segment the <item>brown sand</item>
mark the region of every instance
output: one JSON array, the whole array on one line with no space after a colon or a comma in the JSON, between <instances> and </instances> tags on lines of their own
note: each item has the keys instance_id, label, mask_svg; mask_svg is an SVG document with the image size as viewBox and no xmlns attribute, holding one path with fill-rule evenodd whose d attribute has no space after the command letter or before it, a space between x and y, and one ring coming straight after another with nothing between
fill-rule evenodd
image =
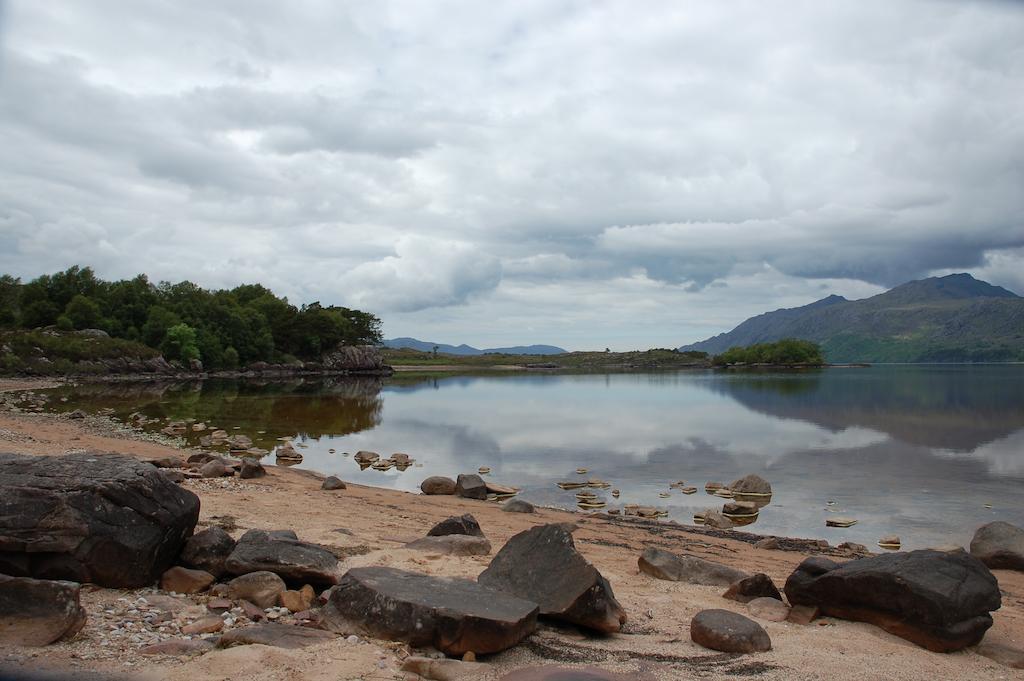
<instances>
[{"instance_id":1,"label":"brown sand","mask_svg":"<svg viewBox=\"0 0 1024 681\"><path fill-rule=\"evenodd\" d=\"M687 624L698 610L715 607L745 613L746 606L721 598L722 587L701 587L655 580L637 570L637 557L645 545L707 557L751 572L764 571L780 585L807 553L756 549L747 543L663 523L642 525L542 508L534 515L506 513L493 503L446 497L432 497L349 484L347 491L321 492L319 475L271 466L268 477L254 481L191 481L187 483L202 498L201 523L226 516L234 517L238 535L247 528L294 529L302 539L351 550L345 565L393 565L432 574L474 577L488 564L488 557L441 557L399 548L405 542L421 536L436 522L452 514L473 513L497 550L512 535L539 523L577 521L576 546L609 580L630 618L622 634L598 639L572 628L543 625L537 635L515 648L484 660L488 667L475 678L495 679L517 667L540 664L589 665L622 672L646 671L661 679L828 679L858 681L881 679L1024 679L1024 672L1003 667L969 650L951 654L934 654L871 626L828 618L807 626L762 622L774 642L771 653L745 656L721 655L691 643ZM27 668L65 668L128 671L145 677L189 681L198 679L265 680L406 679L399 666L408 648L390 642L340 639L302 651L286 651L260 646L246 646L187 659L142 657L122 648L96 660L93 617L75 641L55 644L41 651L0 650L0 660ZM116 452L147 458L181 453L172 447L92 433L87 424L51 416L0 413L0 451L52 455L83 449ZM1024 574L997 570L1004 602L986 639L1024 648ZM101 588L85 595L86 607L98 607L126 594ZM39 386L1 381L0 390Z\"/></svg>"}]
</instances>

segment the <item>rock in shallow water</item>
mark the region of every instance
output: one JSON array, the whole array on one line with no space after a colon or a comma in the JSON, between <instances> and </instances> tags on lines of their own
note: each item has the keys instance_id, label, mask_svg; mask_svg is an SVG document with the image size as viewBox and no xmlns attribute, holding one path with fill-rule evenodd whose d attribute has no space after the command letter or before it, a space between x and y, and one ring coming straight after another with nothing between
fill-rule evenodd
<instances>
[{"instance_id":1,"label":"rock in shallow water","mask_svg":"<svg viewBox=\"0 0 1024 681\"><path fill-rule=\"evenodd\" d=\"M709 649L732 653L742 653L765 652L771 649L771 640L767 633L759 624L748 618L733 612L718 609L700 611L692 620L690 627L691 639L696 643Z\"/></svg>"},{"instance_id":2,"label":"rock in shallow water","mask_svg":"<svg viewBox=\"0 0 1024 681\"><path fill-rule=\"evenodd\" d=\"M199 515L199 499L195 494L171 482L150 465L125 456L99 453L80 453L61 456L27 456L0 453L0 547L0 571L10 575L89 582L113 588L133 588L151 585L174 563L186 539L191 535Z\"/></svg>"},{"instance_id":3,"label":"rock in shallow water","mask_svg":"<svg viewBox=\"0 0 1024 681\"><path fill-rule=\"evenodd\" d=\"M9 645L41 646L74 636L86 623L86 613L79 603L79 584L70 582L41 580L0 575L0 644Z\"/></svg>"},{"instance_id":4,"label":"rock in shallow water","mask_svg":"<svg viewBox=\"0 0 1024 681\"><path fill-rule=\"evenodd\" d=\"M391 640L405 641L415 646L432 646L450 655L460 656L469 651L487 654L501 651L514 645L535 630L538 611L536 604L464 579L435 577L387 567L351 568L334 589L323 611L322 626L337 633L350 634L355 632Z\"/></svg>"},{"instance_id":5,"label":"rock in shallow water","mask_svg":"<svg viewBox=\"0 0 1024 681\"><path fill-rule=\"evenodd\" d=\"M991 611L1000 608L1001 598L996 579L980 561L965 553L947 553L930 550L923 550L857 559L841 565L820 557L806 559L791 575L784 588L791 605L817 606L823 614L839 618L867 622L933 651L950 652L978 643L992 624Z\"/></svg>"},{"instance_id":6,"label":"rock in shallow water","mask_svg":"<svg viewBox=\"0 0 1024 681\"><path fill-rule=\"evenodd\" d=\"M650 546L643 552L638 561L638 565L641 571L658 579L710 586L728 586L738 581L748 578L748 574L743 571L693 556L681 556Z\"/></svg>"},{"instance_id":7,"label":"rock in shallow water","mask_svg":"<svg viewBox=\"0 0 1024 681\"><path fill-rule=\"evenodd\" d=\"M626 614L614 596L611 586L595 567L576 550L571 533L564 524L549 524L535 527L511 537L478 579L481 584L538 603L541 614L607 633L617 632L626 621Z\"/></svg>"}]
</instances>

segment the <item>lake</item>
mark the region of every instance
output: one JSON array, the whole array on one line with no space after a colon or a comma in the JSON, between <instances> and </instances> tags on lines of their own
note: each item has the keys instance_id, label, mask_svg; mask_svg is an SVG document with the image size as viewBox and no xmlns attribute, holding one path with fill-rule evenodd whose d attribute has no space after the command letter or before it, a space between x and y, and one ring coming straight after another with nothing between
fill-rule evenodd
<instances>
[{"instance_id":1,"label":"lake","mask_svg":"<svg viewBox=\"0 0 1024 681\"><path fill-rule=\"evenodd\" d=\"M901 534L904 548L968 542L976 526L998 518L1024 526L1024 365L932 365L826 369L814 371L761 373L697 371L636 374L524 374L423 378L303 380L272 382L211 380L202 383L86 385L50 391L68 399L60 408L111 409L122 419L135 410L159 419L195 419L253 438L257 445L269 449L291 435L305 459L301 466L359 483L412 491L426 475L455 475L489 466L489 480L522 488L521 499L574 509L574 492L560 490L554 483L598 476L622 491L618 501L601 491L611 507L634 503L664 508L672 519L690 523L694 512L725 502L704 492L705 481L729 482L751 472L770 480L775 495L747 532L861 542L871 547L885 534ZM348 454L360 450L409 453L417 463L404 471L361 470ZM825 519L836 514L856 518L859 524L845 529L825 527ZM701 489L689 497L667 486L680 479Z\"/></svg>"}]
</instances>

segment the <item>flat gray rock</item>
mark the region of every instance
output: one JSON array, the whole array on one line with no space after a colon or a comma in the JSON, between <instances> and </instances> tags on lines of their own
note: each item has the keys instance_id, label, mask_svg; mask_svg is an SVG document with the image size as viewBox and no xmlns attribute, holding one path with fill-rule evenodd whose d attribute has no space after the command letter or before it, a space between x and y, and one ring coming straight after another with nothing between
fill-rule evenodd
<instances>
[{"instance_id":1,"label":"flat gray rock","mask_svg":"<svg viewBox=\"0 0 1024 681\"><path fill-rule=\"evenodd\" d=\"M656 548L650 547L644 550L638 561L639 570L657 579L709 586L727 586L749 577L749 573L694 556L681 556Z\"/></svg>"},{"instance_id":2,"label":"flat gray rock","mask_svg":"<svg viewBox=\"0 0 1024 681\"><path fill-rule=\"evenodd\" d=\"M444 555L466 556L489 555L492 549L491 543L484 537L478 536L454 534L441 536L428 536L406 544L405 548Z\"/></svg>"},{"instance_id":3,"label":"flat gray rock","mask_svg":"<svg viewBox=\"0 0 1024 681\"><path fill-rule=\"evenodd\" d=\"M350 569L335 588L322 612L322 627L341 634L359 633L388 640L405 641L416 647L432 646L449 655L460 656L469 651L479 654L495 653L513 646L536 629L538 608L536 604L465 579L435 577L387 567L366 567Z\"/></svg>"},{"instance_id":4,"label":"flat gray rock","mask_svg":"<svg viewBox=\"0 0 1024 681\"><path fill-rule=\"evenodd\" d=\"M298 649L332 640L337 637L330 632L302 626L273 623L262 623L231 630L221 635L217 646L223 648L239 645L258 644L289 649Z\"/></svg>"},{"instance_id":5,"label":"flat gray rock","mask_svg":"<svg viewBox=\"0 0 1024 681\"><path fill-rule=\"evenodd\" d=\"M337 557L329 551L317 545L299 541L291 531L271 531L250 530L241 537L225 562L225 569L229 574L240 575L260 571L273 572L286 581L299 584L334 585L340 579L341 573Z\"/></svg>"}]
</instances>

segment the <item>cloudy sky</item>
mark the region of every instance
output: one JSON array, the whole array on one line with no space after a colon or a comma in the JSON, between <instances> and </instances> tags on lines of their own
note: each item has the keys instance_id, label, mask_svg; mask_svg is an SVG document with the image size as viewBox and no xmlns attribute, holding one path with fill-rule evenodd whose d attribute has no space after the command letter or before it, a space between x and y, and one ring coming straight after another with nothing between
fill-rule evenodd
<instances>
[{"instance_id":1,"label":"cloudy sky","mask_svg":"<svg viewBox=\"0 0 1024 681\"><path fill-rule=\"evenodd\" d=\"M214 288L259 281L299 303L317 300L367 309L383 317L386 335L483 346L544 342L575 349L673 346L707 337L765 310L804 304L832 293L861 298L911 278L964 270L1024 294L1024 4L1011 2L655 1L364 2L12 0L0 5L0 271L26 277L87 263L108 279L147 273L154 280L190 279Z\"/></svg>"}]
</instances>

